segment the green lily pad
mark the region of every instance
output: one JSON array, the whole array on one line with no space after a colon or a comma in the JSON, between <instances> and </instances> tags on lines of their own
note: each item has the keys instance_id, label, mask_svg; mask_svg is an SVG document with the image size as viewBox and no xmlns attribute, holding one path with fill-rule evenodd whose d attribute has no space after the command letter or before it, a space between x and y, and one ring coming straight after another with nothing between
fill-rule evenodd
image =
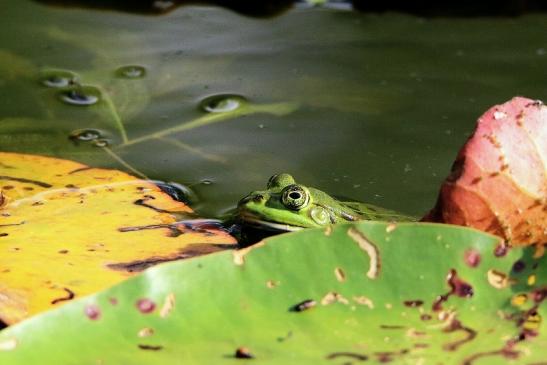
<instances>
[{"instance_id":1,"label":"green lily pad","mask_svg":"<svg viewBox=\"0 0 547 365\"><path fill-rule=\"evenodd\" d=\"M432 364L538 364L545 359L546 338L541 320L545 315L545 270L528 250L506 250L498 238L465 228L437 224L361 222L323 230L309 230L273 237L254 247L245 250L220 253L181 262L160 265L107 290L15 325L0 333L0 364L207 364L240 363L246 357L253 357L252 364L357 364L361 363Z\"/></svg>"}]
</instances>

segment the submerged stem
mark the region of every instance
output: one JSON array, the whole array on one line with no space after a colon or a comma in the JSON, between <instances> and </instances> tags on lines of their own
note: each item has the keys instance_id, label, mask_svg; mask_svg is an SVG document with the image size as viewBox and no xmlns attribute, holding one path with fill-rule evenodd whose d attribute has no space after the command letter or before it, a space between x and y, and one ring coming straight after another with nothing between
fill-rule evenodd
<instances>
[{"instance_id":1,"label":"submerged stem","mask_svg":"<svg viewBox=\"0 0 547 365\"><path fill-rule=\"evenodd\" d=\"M120 133L121 138L123 143L128 143L128 138L127 133L125 127L121 118L117 111L116 107L112 100L110 96L103 88L99 88L103 97L103 99L107 106L107 108L110 112L117 128Z\"/></svg>"},{"instance_id":2,"label":"submerged stem","mask_svg":"<svg viewBox=\"0 0 547 365\"><path fill-rule=\"evenodd\" d=\"M195 154L205 159L215 162L224 164L226 163L226 159L220 156L215 155L204 152L198 148L192 146L172 138L163 137L158 138L158 139L172 144L191 153Z\"/></svg>"},{"instance_id":3,"label":"submerged stem","mask_svg":"<svg viewBox=\"0 0 547 365\"><path fill-rule=\"evenodd\" d=\"M117 154L109 148L105 146L100 147L109 155L115 160L127 169L133 173L141 178L146 180L150 180L146 175L135 168L129 164L129 163L124 160Z\"/></svg>"},{"instance_id":4,"label":"submerged stem","mask_svg":"<svg viewBox=\"0 0 547 365\"><path fill-rule=\"evenodd\" d=\"M153 139L160 139L171 134L192 129L203 126L242 116L258 113L267 113L280 116L290 113L296 109L297 105L294 103L279 103L275 104L268 104L258 105L248 104L230 112L220 113L213 113L202 116L187 123L182 124L127 141L118 147L122 148Z\"/></svg>"}]
</instances>

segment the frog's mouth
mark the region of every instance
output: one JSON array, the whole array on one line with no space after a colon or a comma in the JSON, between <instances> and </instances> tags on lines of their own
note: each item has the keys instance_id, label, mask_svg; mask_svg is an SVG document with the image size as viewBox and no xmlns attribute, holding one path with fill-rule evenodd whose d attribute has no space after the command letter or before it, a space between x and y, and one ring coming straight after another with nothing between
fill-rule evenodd
<instances>
[{"instance_id":1,"label":"frog's mouth","mask_svg":"<svg viewBox=\"0 0 547 365\"><path fill-rule=\"evenodd\" d=\"M303 229L304 227L290 225L285 223L279 223L270 221L266 221L260 218L260 217L249 212L240 212L238 216L240 220L244 222L245 224L263 229L266 229L276 231L281 231L285 232L290 231L297 231Z\"/></svg>"}]
</instances>

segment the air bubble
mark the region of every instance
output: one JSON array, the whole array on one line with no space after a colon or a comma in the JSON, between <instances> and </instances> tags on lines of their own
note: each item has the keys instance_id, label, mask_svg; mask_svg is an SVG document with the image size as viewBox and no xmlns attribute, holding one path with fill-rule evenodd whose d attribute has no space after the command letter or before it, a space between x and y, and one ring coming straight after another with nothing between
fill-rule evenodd
<instances>
[{"instance_id":1,"label":"air bubble","mask_svg":"<svg viewBox=\"0 0 547 365\"><path fill-rule=\"evenodd\" d=\"M145 67L137 65L128 65L118 68L116 71L116 75L123 78L132 79L138 79L142 78L146 75L146 71Z\"/></svg>"},{"instance_id":2,"label":"air bubble","mask_svg":"<svg viewBox=\"0 0 547 365\"><path fill-rule=\"evenodd\" d=\"M104 139L98 139L94 141L93 144L95 147L99 147L104 148L102 147L107 147L109 144L108 140Z\"/></svg>"},{"instance_id":3,"label":"air bubble","mask_svg":"<svg viewBox=\"0 0 547 365\"><path fill-rule=\"evenodd\" d=\"M222 95L217 95L206 98L200 103L200 108L205 111L211 113L221 113L230 112L235 110L241 107L246 101L244 97L237 95L224 94Z\"/></svg>"},{"instance_id":4,"label":"air bubble","mask_svg":"<svg viewBox=\"0 0 547 365\"><path fill-rule=\"evenodd\" d=\"M71 105L80 106L89 106L97 103L100 99L100 91L96 88L92 86L83 86L62 92L59 97L64 102Z\"/></svg>"},{"instance_id":5,"label":"air bubble","mask_svg":"<svg viewBox=\"0 0 547 365\"><path fill-rule=\"evenodd\" d=\"M42 73L41 84L47 87L54 88L64 88L72 85L76 83L77 79L77 75L69 71L55 70L50 71L46 71Z\"/></svg>"},{"instance_id":6,"label":"air bubble","mask_svg":"<svg viewBox=\"0 0 547 365\"><path fill-rule=\"evenodd\" d=\"M69 136L69 140L70 139L74 141L78 141L87 142L96 140L102 137L101 133L99 130L91 129L78 129L73 131L72 131Z\"/></svg>"}]
</instances>

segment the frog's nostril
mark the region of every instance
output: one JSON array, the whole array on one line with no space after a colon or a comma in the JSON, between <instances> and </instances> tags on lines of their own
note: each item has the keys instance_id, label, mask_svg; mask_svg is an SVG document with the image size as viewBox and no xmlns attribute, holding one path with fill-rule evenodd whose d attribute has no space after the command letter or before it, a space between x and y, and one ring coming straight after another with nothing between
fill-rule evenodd
<instances>
[{"instance_id":1,"label":"frog's nostril","mask_svg":"<svg viewBox=\"0 0 547 365\"><path fill-rule=\"evenodd\" d=\"M258 195L254 195L252 198L253 201L259 203L257 202L261 202L264 198L264 196L260 194L256 194Z\"/></svg>"}]
</instances>

